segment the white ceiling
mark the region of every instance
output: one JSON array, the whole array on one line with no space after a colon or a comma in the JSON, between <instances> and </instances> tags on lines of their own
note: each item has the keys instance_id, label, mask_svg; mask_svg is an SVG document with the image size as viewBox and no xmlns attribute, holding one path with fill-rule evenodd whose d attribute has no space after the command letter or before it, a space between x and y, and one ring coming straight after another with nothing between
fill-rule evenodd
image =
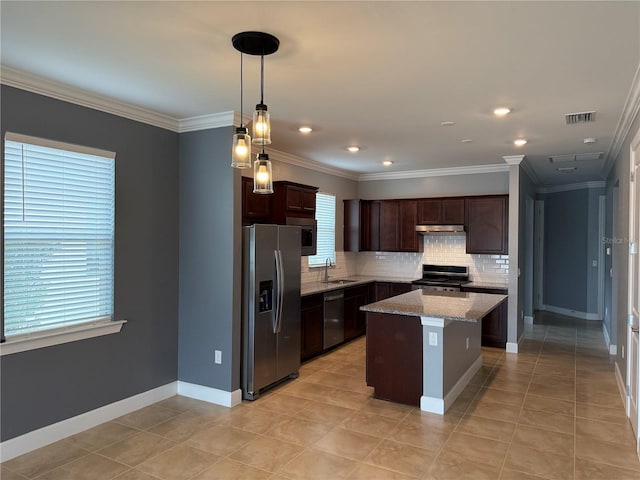
<instances>
[{"instance_id":1,"label":"white ceiling","mask_svg":"<svg viewBox=\"0 0 640 480\"><path fill-rule=\"evenodd\" d=\"M54 2L0 2L1 25L1 57L3 65L180 119L239 109L239 53L231 46L231 37L242 30L269 31L282 41L278 52L265 58L265 100L272 115L273 149L358 174L504 164L503 156L524 155L543 185L600 180L640 61L640 2L560 2L268 2ZM603 152L601 160L578 163L574 174L559 174L547 159L550 155ZM259 99L259 57L245 57L245 115ZM595 123L565 126L564 114L596 110ZM495 106L510 106L513 112L504 119L491 114ZM313 126L315 132L305 137L296 131L301 124ZM350 154L343 147L355 143L364 147L360 154ZM515 147L511 142L521 136L529 141L524 147ZM395 161L389 169L381 166L384 159ZM598 139L593 145L582 143L588 136ZM455 122L454 126L441 127L443 121Z\"/></svg>"}]
</instances>

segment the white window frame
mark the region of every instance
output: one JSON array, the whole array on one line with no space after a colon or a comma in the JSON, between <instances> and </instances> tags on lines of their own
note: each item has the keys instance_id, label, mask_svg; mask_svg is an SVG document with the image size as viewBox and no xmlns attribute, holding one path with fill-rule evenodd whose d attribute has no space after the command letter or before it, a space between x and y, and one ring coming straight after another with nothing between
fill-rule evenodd
<instances>
[{"instance_id":1,"label":"white window frame","mask_svg":"<svg viewBox=\"0 0 640 480\"><path fill-rule=\"evenodd\" d=\"M5 342L0 343L0 356L26 351L30 350L119 332L126 320L114 320L105 317L87 321L74 323L25 333L19 333L7 336ZM23 135L7 132L4 140L84 154L101 156L115 161L115 153L97 149ZM4 292L4 258L3 261L3 273L2 288ZM4 200L4 190L5 184L3 180L2 189L2 196ZM1 213L4 226L4 203ZM4 238L3 240L3 258L4 256ZM4 148L2 154L4 159L5 153Z\"/></svg>"},{"instance_id":2,"label":"white window frame","mask_svg":"<svg viewBox=\"0 0 640 480\"><path fill-rule=\"evenodd\" d=\"M308 257L308 264L310 268L317 267L324 267L328 257L335 266L336 258L335 242L336 222L336 195L331 193L319 192L316 195L316 212L315 216L317 223L317 236L316 240L317 254ZM328 225L326 224L327 218L326 216L327 212L322 206L318 207L319 203L322 204L323 198L331 198L333 201L333 216ZM327 243L331 243L331 251L323 250L321 246Z\"/></svg>"}]
</instances>

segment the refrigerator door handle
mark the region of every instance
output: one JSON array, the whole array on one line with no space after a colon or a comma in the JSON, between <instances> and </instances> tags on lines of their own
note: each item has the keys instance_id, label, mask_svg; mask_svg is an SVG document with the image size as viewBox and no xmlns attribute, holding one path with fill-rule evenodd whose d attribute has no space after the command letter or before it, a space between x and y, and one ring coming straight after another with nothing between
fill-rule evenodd
<instances>
[{"instance_id":1,"label":"refrigerator door handle","mask_svg":"<svg viewBox=\"0 0 640 480\"><path fill-rule=\"evenodd\" d=\"M284 275L282 254L280 250L275 250L276 262L276 269L278 294L277 296L276 323L274 333L280 333L282 326L282 308L284 301Z\"/></svg>"}]
</instances>

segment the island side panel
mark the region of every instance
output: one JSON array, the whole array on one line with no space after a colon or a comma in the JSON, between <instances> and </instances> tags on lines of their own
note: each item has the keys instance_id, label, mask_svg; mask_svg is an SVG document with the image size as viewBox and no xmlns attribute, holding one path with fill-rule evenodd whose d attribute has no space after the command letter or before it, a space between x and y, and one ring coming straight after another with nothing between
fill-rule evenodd
<instances>
[{"instance_id":1,"label":"island side panel","mask_svg":"<svg viewBox=\"0 0 640 480\"><path fill-rule=\"evenodd\" d=\"M423 392L422 384L423 376L423 354L422 325L419 317L368 312L367 316L366 357L366 366L367 384L375 389L373 397L405 404L418 406Z\"/></svg>"},{"instance_id":2,"label":"island side panel","mask_svg":"<svg viewBox=\"0 0 640 480\"><path fill-rule=\"evenodd\" d=\"M481 321L477 322L451 322L444 329L444 347L443 392L445 397L450 394L452 390L474 364L480 360L482 355L481 348ZM467 347L467 338L469 346Z\"/></svg>"}]
</instances>

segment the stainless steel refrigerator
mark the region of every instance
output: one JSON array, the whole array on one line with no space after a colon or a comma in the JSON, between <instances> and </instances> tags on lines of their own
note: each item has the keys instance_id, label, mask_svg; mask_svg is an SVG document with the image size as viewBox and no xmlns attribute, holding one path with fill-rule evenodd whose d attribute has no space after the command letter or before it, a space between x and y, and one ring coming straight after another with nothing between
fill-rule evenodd
<instances>
[{"instance_id":1,"label":"stainless steel refrigerator","mask_svg":"<svg viewBox=\"0 0 640 480\"><path fill-rule=\"evenodd\" d=\"M300 227L257 224L243 228L243 350L242 383L243 398L251 400L256 399L262 390L284 379L297 377L300 364L300 286L301 248Z\"/></svg>"}]
</instances>

